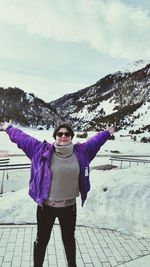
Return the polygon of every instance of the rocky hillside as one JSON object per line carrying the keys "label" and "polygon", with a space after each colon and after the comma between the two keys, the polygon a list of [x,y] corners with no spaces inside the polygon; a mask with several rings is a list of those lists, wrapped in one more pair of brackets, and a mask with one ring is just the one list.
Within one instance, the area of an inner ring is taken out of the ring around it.
{"label": "rocky hillside", "polygon": [[43,127],[47,129],[51,126],[54,127],[56,122],[61,120],[61,116],[58,115],[56,109],[49,104],[44,102],[44,101],[34,96],[34,94],[28,94],[24,92],[24,91],[17,88],[10,88],[6,89],[0,88],[0,120],[7,120],[12,119],[13,123],[18,123],[23,126],[37,127],[39,128]]}
{"label": "rocky hillside", "polygon": [[18,88],[0,88],[0,120],[7,120],[12,119],[14,123],[18,123],[23,126],[38,127],[43,127],[47,129],[56,125],[61,121],[66,121],[71,123],[76,130],[99,130],[105,127],[109,123],[113,123],[116,127],[116,129],[124,129],[132,127],[136,130],[140,129],[150,131],[150,64],[147,64],[139,69],[137,65],[135,70],[120,71],[113,74],[110,74],[101,79],[94,84],[88,87],[71,94],[68,94],[52,102],[47,103],[31,94],[28,94]]}
{"label": "rocky hillside", "polygon": [[[143,106],[146,113],[150,111],[150,64],[147,64],[144,68],[131,72],[122,72],[120,71],[113,74],[110,74],[101,79],[94,84],[75,93],[66,95],[50,103],[53,107],[57,110],[58,114],[63,114],[64,118],[69,118],[77,129],[92,130],[99,130],[108,123],[113,123],[119,129],[127,126],[134,123],[132,122],[137,119],[140,115],[137,111]],[[146,124],[150,126],[150,121],[147,120]],[[137,115],[133,115],[135,111]],[[148,109],[146,111],[144,106]],[[147,125],[142,125],[143,127]]]}

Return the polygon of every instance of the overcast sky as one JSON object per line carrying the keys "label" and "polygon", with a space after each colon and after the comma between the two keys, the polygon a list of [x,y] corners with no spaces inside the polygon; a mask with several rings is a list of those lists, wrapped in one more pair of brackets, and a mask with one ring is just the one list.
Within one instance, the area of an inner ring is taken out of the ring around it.
{"label": "overcast sky", "polygon": [[146,0],[103,0],[10,0],[0,0],[0,87],[8,88],[8,86],[21,88],[26,92],[30,92],[43,99],[48,102],[52,100],[60,97],[67,93],[71,93],[90,85],[94,83],[106,75],[119,70],[123,67],[130,63],[140,59],[150,59],[150,1]]}

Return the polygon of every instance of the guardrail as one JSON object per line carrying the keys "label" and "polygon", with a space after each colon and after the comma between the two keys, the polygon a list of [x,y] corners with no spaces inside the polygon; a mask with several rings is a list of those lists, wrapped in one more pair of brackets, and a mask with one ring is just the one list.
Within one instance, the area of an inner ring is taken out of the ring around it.
{"label": "guardrail", "polygon": [[127,162],[129,163],[129,167],[130,167],[132,162],[137,163],[137,167],[139,163],[144,163],[142,164],[150,163],[150,160],[146,159],[142,159],[129,157],[113,156],[111,156],[109,160],[111,161],[111,166],[114,160],[115,161],[121,162],[120,163],[120,168],[122,168],[123,162]]}
{"label": "guardrail", "polygon": [[2,171],[2,181],[1,183],[0,194],[4,194],[3,193],[4,182],[6,171],[8,175],[8,171],[11,170],[11,171],[14,170],[28,169],[32,166],[31,165],[30,163],[25,163],[21,164],[23,163],[17,164],[9,164],[10,160],[9,158],[2,158],[4,159],[0,159],[0,171]]}
{"label": "guardrail", "polygon": [[10,159],[8,158],[4,158],[0,159],[0,166],[1,164],[5,164],[9,163]]}

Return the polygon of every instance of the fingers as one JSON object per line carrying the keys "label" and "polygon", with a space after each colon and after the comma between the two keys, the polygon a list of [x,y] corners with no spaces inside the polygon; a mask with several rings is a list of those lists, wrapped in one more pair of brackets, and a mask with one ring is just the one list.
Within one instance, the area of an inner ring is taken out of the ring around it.
{"label": "fingers", "polygon": [[106,130],[111,134],[113,134],[115,132],[115,128],[112,124],[111,126],[107,126]]}
{"label": "fingers", "polygon": [[11,121],[12,121],[10,118],[9,122],[5,121],[4,122],[0,122],[0,128],[1,130],[5,130],[11,125]]}
{"label": "fingers", "polygon": [[0,129],[3,130],[3,127],[4,123],[2,122],[0,122]]}

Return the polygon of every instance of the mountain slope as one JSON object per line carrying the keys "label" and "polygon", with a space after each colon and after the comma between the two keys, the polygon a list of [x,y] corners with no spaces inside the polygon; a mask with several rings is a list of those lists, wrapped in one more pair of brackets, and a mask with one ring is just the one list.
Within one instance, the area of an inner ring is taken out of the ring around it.
{"label": "mountain slope", "polygon": [[61,116],[58,115],[56,109],[49,104],[44,102],[44,101],[34,96],[34,94],[28,94],[26,93],[22,90],[18,88],[12,88],[10,87],[6,89],[0,88],[0,119],[8,121],[10,119],[12,119],[13,123],[18,123],[22,125],[23,126],[29,126],[36,127],[41,125],[48,129],[51,126],[55,126],[56,121],[57,121],[61,120]]}
{"label": "mountain slope", "polygon": [[94,84],[75,93],[66,95],[50,103],[57,110],[58,114],[62,114],[65,118],[69,117],[72,121],[75,127],[90,130],[98,130],[107,123],[111,122],[115,124],[118,129],[123,126],[126,121],[126,116],[129,116],[139,108],[147,102],[149,102],[148,108],[150,104],[150,64],[147,64],[143,69],[137,70],[133,72],[117,72],[113,74],[109,74]]}
{"label": "mountain slope", "polygon": [[[55,126],[60,122],[65,121],[70,122],[76,130],[99,130],[104,127],[109,123],[113,123],[116,127],[116,129],[123,129],[127,127],[131,127],[146,129],[150,130],[150,64],[149,64],[137,70],[137,63],[135,72],[130,66],[130,71],[121,71],[107,75],[94,84],[74,93],[68,94],[54,101],[47,103],[31,94],[27,94],[22,90],[18,88],[0,88],[0,120],[7,120],[12,119],[14,123],[18,123],[23,126],[38,127],[43,127],[48,129]],[[140,66],[144,63],[140,61]]]}

